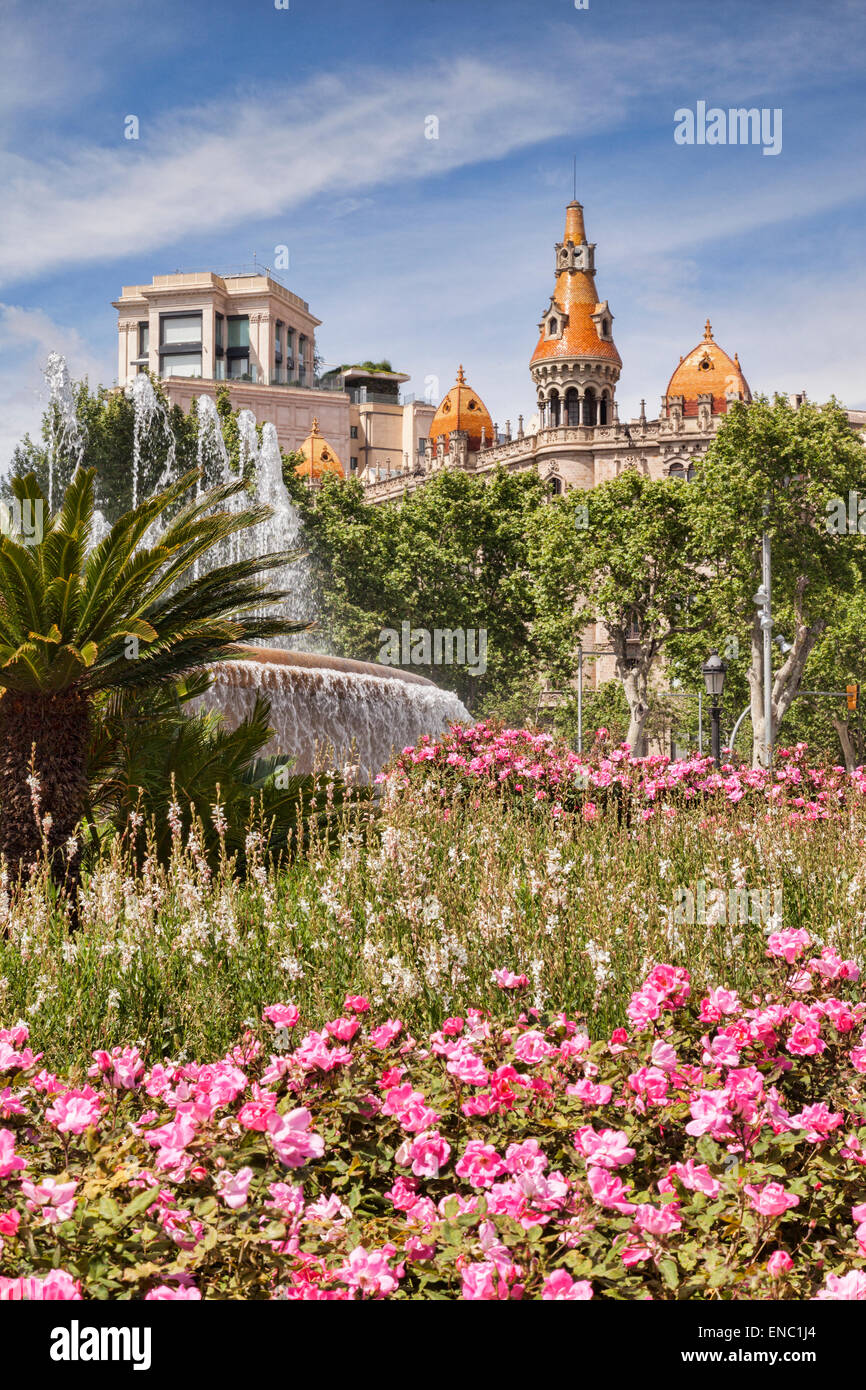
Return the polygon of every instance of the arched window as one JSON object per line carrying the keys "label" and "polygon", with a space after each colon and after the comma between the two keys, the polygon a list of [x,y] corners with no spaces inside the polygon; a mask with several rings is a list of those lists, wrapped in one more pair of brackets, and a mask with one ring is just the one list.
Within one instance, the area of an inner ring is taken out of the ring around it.
{"label": "arched window", "polygon": [[683,465],[679,463],[674,463],[669,469],[668,476],[675,479],[686,480],[686,471]]}
{"label": "arched window", "polygon": [[572,387],[567,390],[565,398],[566,408],[566,423],[571,426],[579,424],[579,395],[576,388]]}
{"label": "arched window", "polygon": [[597,403],[595,391],[591,388],[587,388],[584,396],[583,417],[583,424],[589,426],[595,426],[597,422]]}
{"label": "arched window", "polygon": [[552,318],[549,322],[549,336],[555,336],[558,331],[558,321],[556,318]]}
{"label": "arched window", "polygon": [[550,418],[550,423],[551,427],[558,427],[560,423],[560,408],[561,404],[558,392],[555,391],[551,393],[549,400]]}
{"label": "arched window", "polygon": [[607,425],[609,422],[609,397],[605,392],[600,399],[599,404],[599,425]]}
{"label": "arched window", "polygon": [[562,494],[563,488],[562,480],[558,476],[554,476],[549,479],[548,487],[549,493],[553,496],[558,496]]}

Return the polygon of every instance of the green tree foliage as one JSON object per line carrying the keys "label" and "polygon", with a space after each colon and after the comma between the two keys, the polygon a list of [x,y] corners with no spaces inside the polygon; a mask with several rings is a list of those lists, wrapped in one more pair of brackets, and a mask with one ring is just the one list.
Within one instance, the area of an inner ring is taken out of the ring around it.
{"label": "green tree foliage", "polygon": [[474,713],[490,708],[537,667],[535,592],[529,568],[530,538],[546,496],[541,481],[533,474],[511,474],[499,469],[487,482],[458,470],[444,470],[397,505],[369,506],[358,481],[326,478],[321,488],[300,501],[322,597],[321,631],[340,654],[381,660],[386,630],[399,631],[405,621],[413,631],[487,631],[486,671],[472,670],[478,661],[459,665],[411,664],[413,670],[455,690]]}
{"label": "green tree foliage", "polygon": [[550,503],[540,517],[533,561],[539,615],[535,634],[548,667],[562,679],[572,677],[576,644],[588,624],[603,624],[630,713],[626,738],[634,751],[643,751],[653,683],[661,678],[662,659],[673,636],[702,630],[705,622],[706,591],[691,523],[689,485],[675,480],[653,480],[630,470],[586,493],[576,490]]}
{"label": "green tree foliage", "polygon": [[859,534],[835,534],[827,525],[835,504],[853,489],[863,493],[866,480],[866,455],[840,407],[833,401],[822,407],[807,404],[795,410],[779,395],[772,403],[764,399],[732,408],[696,472],[693,488],[695,537],[710,580],[714,629],[720,634],[736,634],[748,652],[747,678],[753,729],[753,761],[760,761],[765,745],[762,691],[762,631],[753,597],[761,582],[761,538],[765,529],[771,536],[775,630],[787,638],[792,648],[785,656],[776,650],[772,698],[774,732],[785,717],[802,683],[811,652],[824,634],[832,632],[840,612],[863,583],[866,542]]}

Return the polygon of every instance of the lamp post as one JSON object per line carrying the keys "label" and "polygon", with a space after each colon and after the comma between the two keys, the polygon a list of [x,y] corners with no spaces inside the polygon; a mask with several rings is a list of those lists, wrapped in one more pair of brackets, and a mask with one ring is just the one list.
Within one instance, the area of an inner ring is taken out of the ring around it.
{"label": "lamp post", "polygon": [[719,699],[723,690],[727,666],[714,649],[701,669],[707,692],[712,701],[711,712],[711,748],[714,765],[718,769],[720,765],[721,753],[720,716]]}

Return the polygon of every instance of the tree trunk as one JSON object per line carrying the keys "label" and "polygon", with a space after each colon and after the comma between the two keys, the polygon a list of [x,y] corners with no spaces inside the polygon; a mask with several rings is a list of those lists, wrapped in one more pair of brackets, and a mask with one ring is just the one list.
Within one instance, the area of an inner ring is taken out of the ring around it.
{"label": "tree trunk", "polygon": [[645,722],[649,713],[648,692],[648,673],[642,661],[630,667],[618,658],[617,666],[629,710],[629,725],[626,741],[629,745],[632,757],[640,757],[646,754],[644,732]]}
{"label": "tree trunk", "polygon": [[[74,690],[51,694],[24,694],[6,689],[0,700],[0,853],[6,857],[11,879],[31,874],[45,848],[54,880],[67,888],[74,904],[81,848],[70,844],[85,808],[88,789],[87,766],[90,722],[88,697]],[[31,769],[36,775],[39,787],[30,785]]]}
{"label": "tree trunk", "polygon": [[834,714],[831,718],[841,746],[846,770],[849,774],[855,771],[856,759],[853,741],[851,737],[851,732],[847,723]]}
{"label": "tree trunk", "polygon": [[[774,743],[776,733],[798,692],[809,656],[826,625],[823,619],[809,625],[802,621],[797,624],[792,646],[782,665],[772,676],[771,707]],[[763,633],[760,626],[760,614],[756,614],[753,622],[750,666],[748,674],[753,730],[753,767],[764,766],[766,759],[766,742],[764,726],[763,679]],[[798,585],[798,612],[804,584]]]}

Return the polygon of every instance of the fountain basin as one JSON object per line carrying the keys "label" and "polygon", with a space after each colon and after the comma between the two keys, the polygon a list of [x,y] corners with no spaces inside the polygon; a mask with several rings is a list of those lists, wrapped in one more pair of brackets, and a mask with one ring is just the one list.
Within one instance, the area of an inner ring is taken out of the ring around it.
{"label": "fountain basin", "polygon": [[248,647],[244,658],[212,665],[213,684],[200,703],[221,712],[229,727],[235,727],[252,708],[257,693],[271,701],[270,723],[275,733],[264,755],[284,755],[295,773],[308,773],[322,767],[356,767],[359,780],[371,780],[399,749],[416,744],[424,734],[435,736],[444,732],[452,722],[468,721],[470,716],[458,697],[416,674],[381,665],[304,652]]}

